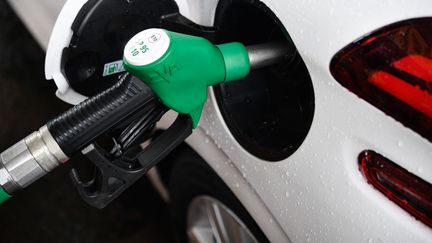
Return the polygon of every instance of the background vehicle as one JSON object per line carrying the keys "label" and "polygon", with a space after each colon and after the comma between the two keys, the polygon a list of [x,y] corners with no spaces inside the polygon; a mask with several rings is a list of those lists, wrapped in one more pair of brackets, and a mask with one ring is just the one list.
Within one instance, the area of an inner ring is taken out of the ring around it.
{"label": "background vehicle", "polygon": [[[174,2],[183,16],[201,26],[218,26],[221,30],[218,41],[237,40],[249,45],[271,39],[286,38],[297,48],[299,55],[283,64],[253,74],[243,81],[210,89],[210,95],[199,127],[187,141],[187,145],[175,153],[169,163],[163,163],[160,168],[161,178],[170,190],[174,213],[179,221],[199,237],[203,237],[213,228],[215,237],[223,237],[224,228],[220,225],[230,225],[224,219],[236,222],[234,229],[243,229],[243,234],[262,242],[264,236],[271,242],[358,242],[426,242],[432,239],[432,229],[416,219],[369,184],[359,170],[359,155],[366,150],[374,150],[428,183],[432,183],[432,147],[429,134],[416,130],[422,124],[406,124],[404,120],[381,111],[382,107],[373,106],[349,91],[336,81],[329,68],[335,55],[347,45],[376,30],[401,21],[432,15],[432,2],[422,1],[389,3],[340,1],[299,2],[291,1],[206,1],[179,1]],[[50,14],[35,10],[37,6],[46,11],[51,4],[47,1],[32,1],[35,7],[13,0],[12,4],[43,46],[47,46],[48,34],[41,31],[38,26],[52,26],[58,8]],[[227,217],[202,209],[203,204]],[[169,120],[169,115],[159,126],[164,129]],[[31,25],[37,21],[45,21],[52,24]],[[431,43],[426,43],[425,48],[430,48]],[[203,226],[195,222],[206,222]]]}

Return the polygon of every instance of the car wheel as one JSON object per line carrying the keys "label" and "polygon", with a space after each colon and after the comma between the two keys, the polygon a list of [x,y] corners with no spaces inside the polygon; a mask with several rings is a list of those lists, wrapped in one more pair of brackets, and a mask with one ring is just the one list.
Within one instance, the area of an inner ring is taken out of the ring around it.
{"label": "car wheel", "polygon": [[172,171],[170,183],[171,211],[178,230],[179,237],[181,242],[197,242],[201,243],[218,242],[268,242],[268,240],[250,215],[231,191],[224,183],[218,175],[208,166],[201,157],[191,150],[187,150],[176,156],[175,162]]}

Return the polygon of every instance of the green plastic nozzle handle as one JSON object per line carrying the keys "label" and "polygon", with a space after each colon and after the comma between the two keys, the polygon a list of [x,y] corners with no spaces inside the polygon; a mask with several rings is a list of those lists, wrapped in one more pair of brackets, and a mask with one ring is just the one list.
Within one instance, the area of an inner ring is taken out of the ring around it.
{"label": "green plastic nozzle handle", "polygon": [[126,45],[123,58],[124,66],[126,70],[146,83],[158,96],[166,106],[180,113],[189,114],[192,119],[194,128],[197,126],[207,97],[207,87],[220,83],[244,78],[250,72],[250,62],[246,47],[240,43],[235,42],[215,46],[204,38],[182,34],[161,29],[147,29],[134,36]]}
{"label": "green plastic nozzle handle", "polygon": [[0,204],[2,204],[2,203],[10,198],[11,198],[11,194],[10,196],[4,189],[0,187]]}

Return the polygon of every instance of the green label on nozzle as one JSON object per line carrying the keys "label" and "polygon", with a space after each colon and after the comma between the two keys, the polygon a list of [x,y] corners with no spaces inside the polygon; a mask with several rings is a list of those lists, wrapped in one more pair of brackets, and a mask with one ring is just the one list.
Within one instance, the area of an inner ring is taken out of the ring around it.
{"label": "green label on nozzle", "polygon": [[121,60],[117,61],[105,64],[104,67],[103,76],[107,76],[122,72],[126,71],[125,70],[124,67],[123,62],[124,61]]}

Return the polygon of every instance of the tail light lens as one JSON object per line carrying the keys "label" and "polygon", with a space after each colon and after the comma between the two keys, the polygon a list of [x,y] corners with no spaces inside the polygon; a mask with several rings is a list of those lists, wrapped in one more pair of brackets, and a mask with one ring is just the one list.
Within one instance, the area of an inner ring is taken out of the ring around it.
{"label": "tail light lens", "polygon": [[397,165],[386,158],[372,151],[364,151],[359,156],[359,160],[360,170],[366,178],[368,182],[390,199],[414,216],[416,218],[432,228],[432,185]]}
{"label": "tail light lens", "polygon": [[352,43],[336,54],[331,63],[330,69],[335,79],[345,87],[381,110],[432,142],[432,18],[420,18],[403,21],[384,27]]}

